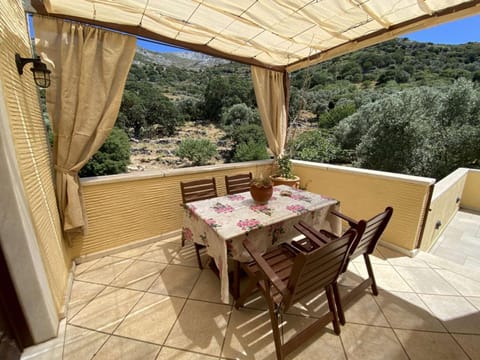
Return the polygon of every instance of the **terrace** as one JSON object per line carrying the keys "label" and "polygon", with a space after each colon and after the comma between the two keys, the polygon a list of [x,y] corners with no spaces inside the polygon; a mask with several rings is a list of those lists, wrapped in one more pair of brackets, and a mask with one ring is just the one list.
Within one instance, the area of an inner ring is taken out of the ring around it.
{"label": "terrace", "polygon": [[[223,176],[247,171],[270,174],[272,163],[268,161],[86,179],[81,184],[89,227],[88,234],[64,234],[56,197],[52,164],[35,86],[31,78],[19,75],[13,60],[15,53],[28,54],[30,47],[23,4],[19,1],[2,1],[0,8],[0,62],[0,151],[2,265],[6,265],[12,284],[10,292],[17,300],[15,309],[8,309],[17,324],[23,346],[41,344],[24,350],[23,358],[160,358],[268,358],[274,356],[264,305],[259,300],[249,303],[247,309],[238,311],[219,301],[217,280],[210,271],[196,269],[192,248],[180,249],[179,235],[182,222],[179,181],[216,176],[220,194],[224,193]],[[478,226],[467,224],[447,226],[460,210],[480,211],[480,171],[459,169],[438,183],[433,179],[296,161],[294,170],[309,191],[334,197],[341,202],[342,211],[357,218],[370,216],[388,205],[395,207],[395,214],[375,255],[375,271],[381,291],[377,298],[367,293],[346,312],[347,322],[340,337],[334,336],[330,328],[299,352],[297,358],[311,358],[323,353],[341,358],[478,358],[480,291],[478,268],[467,268],[479,260],[472,254],[478,250]],[[377,16],[374,22],[379,29],[352,39],[345,35],[334,36],[333,47],[293,62],[283,47],[274,57],[281,62],[272,69],[290,71],[427,26],[477,13],[479,1],[457,1],[453,7],[426,11],[424,2],[412,2],[412,8],[422,8],[421,15],[398,19],[390,26]],[[286,315],[286,338],[306,324],[323,306],[323,298],[314,298]],[[77,20],[86,14],[69,15],[61,14],[79,3],[49,1],[51,14]],[[360,263],[353,263],[342,282],[344,292],[365,273]],[[116,25],[103,20],[111,28],[162,40],[166,39],[134,25]],[[469,251],[456,255],[442,236],[464,237]],[[246,63],[265,66],[265,57],[260,60],[249,49],[240,60]],[[426,253],[430,248],[438,255],[447,253],[459,266]],[[102,7],[89,19],[84,22],[101,25]],[[198,45],[196,49],[215,55],[225,55],[227,50],[220,52]],[[358,5],[355,9],[372,18],[372,8]],[[2,276],[2,295],[8,292]],[[41,11],[44,2],[33,1]]]}
{"label": "terrace", "polygon": [[[260,298],[251,299],[244,309],[236,310],[232,305],[220,303],[218,280],[210,269],[198,270],[193,247],[180,248],[180,238],[174,237],[84,262],[76,266],[73,285],[67,309],[67,318],[62,321],[58,338],[26,350],[22,359],[105,359],[275,359],[273,340],[266,305]],[[422,252],[412,259],[383,246],[378,247],[372,259],[380,288],[378,297],[366,293],[346,311],[347,322],[338,338],[333,332],[331,325],[289,358],[308,359],[321,357],[340,359],[477,359],[480,352],[480,251],[477,244],[480,239],[480,214],[460,211],[447,228],[434,253],[441,254],[440,248],[449,248],[448,259],[453,254],[468,254],[468,264],[460,265],[437,256]],[[326,300],[323,295],[297,305],[284,316],[285,326],[284,335],[287,340],[324,310]],[[341,292],[345,292],[367,273],[363,262],[355,260],[341,281]]]}

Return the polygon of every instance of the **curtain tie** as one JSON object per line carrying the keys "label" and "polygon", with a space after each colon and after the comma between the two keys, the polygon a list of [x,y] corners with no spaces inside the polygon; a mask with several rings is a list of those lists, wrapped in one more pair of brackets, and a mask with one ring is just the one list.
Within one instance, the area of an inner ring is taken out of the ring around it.
{"label": "curtain tie", "polygon": [[56,170],[65,174],[67,174],[73,176],[77,175],[78,173],[78,172],[64,168],[61,167],[56,165],[54,166],[55,170]]}

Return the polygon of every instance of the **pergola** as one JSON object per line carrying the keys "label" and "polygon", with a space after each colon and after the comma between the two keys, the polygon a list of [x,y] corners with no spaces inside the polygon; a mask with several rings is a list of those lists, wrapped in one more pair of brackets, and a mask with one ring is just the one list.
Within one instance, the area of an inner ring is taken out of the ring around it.
{"label": "pergola", "polygon": [[[133,56],[131,40],[129,52],[125,52],[111,40],[88,34],[79,29],[84,25],[72,25],[76,30],[68,29],[58,19],[97,26],[125,34],[139,36],[251,65],[252,78],[261,120],[270,149],[276,157],[283,155],[286,139],[289,92],[288,73],[364,47],[385,41],[409,32],[480,12],[480,0],[276,0],[123,0],[117,1],[95,0],[32,0],[31,4],[38,14],[56,18],[55,23],[50,20],[39,20],[40,35],[35,49],[52,64],[53,87],[46,92],[56,140],[54,152],[58,195],[65,231],[86,231],[86,217],[82,205],[81,188],[77,173],[104,141],[115,121],[121,97],[121,78],[126,78],[125,59]],[[116,92],[115,101],[106,88],[96,95],[90,89],[99,89],[99,84],[108,78]],[[100,82],[88,84],[83,80],[77,85],[71,83],[71,79],[91,79],[95,71]],[[87,47],[73,47],[93,37],[97,38]],[[102,55],[95,55],[99,45],[109,49]],[[116,75],[111,71],[99,73],[100,69],[118,69]],[[100,106],[99,98],[104,98],[107,107]],[[101,57],[105,59],[103,65],[94,61]]]}
{"label": "pergola", "polygon": [[96,25],[140,36],[216,56],[272,70],[291,72],[407,33],[471,15],[480,13],[480,0],[275,0],[123,0],[117,1],[95,0],[31,0],[32,6],[39,13]]}

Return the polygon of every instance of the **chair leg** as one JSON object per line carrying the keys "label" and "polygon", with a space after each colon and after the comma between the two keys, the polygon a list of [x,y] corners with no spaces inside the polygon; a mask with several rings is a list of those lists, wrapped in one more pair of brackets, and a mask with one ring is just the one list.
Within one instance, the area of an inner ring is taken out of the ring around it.
{"label": "chair leg", "polygon": [[339,294],[338,285],[336,282],[332,285],[333,289],[333,293],[336,306],[338,314],[338,317],[341,325],[345,325],[346,322],[340,295]]}
{"label": "chair leg", "polygon": [[327,297],[330,312],[331,312],[333,317],[332,322],[334,328],[335,334],[339,335],[341,331],[338,319],[338,316],[335,304],[334,296],[331,285],[329,285],[325,288]]}
{"label": "chair leg", "polygon": [[271,297],[269,288],[269,284],[267,282],[266,287],[267,292],[265,295],[269,310],[274,340],[276,350],[277,360],[283,360],[284,358],[282,349],[282,345],[279,326],[278,318],[277,314],[275,310],[275,306]]}
{"label": "chair leg", "polygon": [[366,264],[367,270],[369,277],[371,280],[371,288],[374,295],[376,296],[378,295],[378,291],[374,275],[372,266],[368,254],[364,254],[364,259]]}
{"label": "chair leg", "polygon": [[202,247],[202,246],[196,243],[194,243],[195,250],[197,259],[198,265],[201,270],[203,269],[203,267],[200,255],[200,250]]}

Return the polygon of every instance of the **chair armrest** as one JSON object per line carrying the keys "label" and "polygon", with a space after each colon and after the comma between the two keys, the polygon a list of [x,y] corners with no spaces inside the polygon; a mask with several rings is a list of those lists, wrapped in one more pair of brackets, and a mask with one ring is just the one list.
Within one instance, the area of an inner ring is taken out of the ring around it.
{"label": "chair armrest", "polygon": [[348,222],[350,226],[355,227],[357,226],[358,222],[352,218],[339,212],[335,210],[332,210],[331,213],[336,216],[339,217],[344,220]]}
{"label": "chair armrest", "polygon": [[339,238],[339,236],[326,230],[322,229],[321,231],[320,229],[320,233],[326,236],[331,239],[335,239]]}
{"label": "chair armrest", "polygon": [[245,248],[255,261],[263,274],[277,289],[282,295],[286,294],[287,287],[273,270],[253,244],[247,239],[243,240],[243,245]]}
{"label": "chair armrest", "polygon": [[326,238],[326,237],[311,226],[304,222],[305,221],[300,221],[300,222],[294,225],[295,229],[296,229],[301,233],[305,235],[309,240],[313,242],[319,247],[321,247],[330,241],[330,239]]}
{"label": "chair armrest", "polygon": [[[288,245],[298,252],[299,251],[305,253],[307,253],[319,247],[314,246],[315,243],[313,243],[307,238],[302,238],[304,239],[296,240],[292,240],[290,244],[286,244]],[[305,243],[308,243],[308,246],[305,245]]]}

